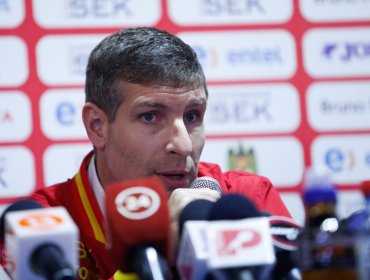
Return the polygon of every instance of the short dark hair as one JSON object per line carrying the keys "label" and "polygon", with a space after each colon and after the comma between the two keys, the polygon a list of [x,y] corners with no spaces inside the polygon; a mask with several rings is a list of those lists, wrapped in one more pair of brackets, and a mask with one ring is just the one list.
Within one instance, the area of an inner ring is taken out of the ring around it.
{"label": "short dark hair", "polygon": [[182,87],[194,89],[203,87],[207,96],[208,95],[205,78],[202,68],[193,49],[176,36],[165,31],[152,27],[138,27],[121,30],[105,38],[94,48],[89,57],[86,73],[86,85],[85,89],[86,97],[86,102],[91,102],[95,104],[107,114],[109,121],[113,121],[117,110],[123,99],[122,86],[124,82],[136,83],[148,86],[155,85],[173,87],[177,88]]}

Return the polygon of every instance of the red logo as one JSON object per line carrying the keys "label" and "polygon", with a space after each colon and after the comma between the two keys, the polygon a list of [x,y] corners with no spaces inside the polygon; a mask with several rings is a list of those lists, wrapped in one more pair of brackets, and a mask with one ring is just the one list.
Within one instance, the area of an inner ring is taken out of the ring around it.
{"label": "red logo", "polygon": [[216,237],[218,241],[217,244],[217,254],[220,256],[225,256],[230,255],[228,256],[238,255],[242,251],[248,250],[248,249],[257,245],[260,243],[262,238],[259,232],[251,229],[244,229],[242,230],[233,230],[221,231],[216,233]]}

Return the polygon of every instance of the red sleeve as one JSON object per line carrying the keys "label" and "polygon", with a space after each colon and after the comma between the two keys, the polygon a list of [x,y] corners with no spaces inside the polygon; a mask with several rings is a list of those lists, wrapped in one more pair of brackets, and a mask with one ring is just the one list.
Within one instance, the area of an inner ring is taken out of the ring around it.
{"label": "red sleeve", "polygon": [[249,173],[240,171],[230,171],[225,173],[225,182],[227,186],[228,193],[239,193],[247,197],[253,201],[258,209],[262,211],[266,212],[272,215],[281,216],[291,217],[291,216],[279,194],[275,188],[270,181],[270,180],[264,177]]}
{"label": "red sleeve", "polygon": [[266,212],[272,215],[291,217],[291,216],[275,187],[272,184],[268,178],[243,171],[234,170],[223,173],[218,165],[213,163],[200,162],[198,176],[211,176],[219,182],[222,188],[223,193],[238,193],[250,199],[260,211]]}

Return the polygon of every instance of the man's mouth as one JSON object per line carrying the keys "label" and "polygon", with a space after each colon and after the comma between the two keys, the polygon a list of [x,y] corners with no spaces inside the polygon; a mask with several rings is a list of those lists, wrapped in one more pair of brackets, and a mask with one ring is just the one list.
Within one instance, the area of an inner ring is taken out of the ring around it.
{"label": "man's mouth", "polygon": [[172,190],[176,188],[184,188],[189,187],[190,181],[189,177],[190,177],[188,172],[184,171],[179,171],[181,172],[169,172],[157,173],[157,174],[166,186],[167,188]]}
{"label": "man's mouth", "polygon": [[180,179],[184,177],[184,174],[164,174],[162,175],[171,179]]}

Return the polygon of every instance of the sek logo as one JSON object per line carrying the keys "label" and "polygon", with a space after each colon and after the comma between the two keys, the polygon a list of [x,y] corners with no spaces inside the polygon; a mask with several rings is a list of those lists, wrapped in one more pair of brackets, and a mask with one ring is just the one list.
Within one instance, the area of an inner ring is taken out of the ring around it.
{"label": "sek logo", "polygon": [[55,228],[63,223],[63,219],[62,218],[55,215],[45,214],[34,214],[23,218],[19,221],[19,225],[22,227],[29,229],[36,230],[50,230]]}
{"label": "sek logo", "polygon": [[132,187],[120,192],[115,199],[115,203],[117,211],[123,216],[129,219],[138,220],[147,218],[154,214],[159,208],[160,204],[160,198],[158,194],[153,190],[149,188],[142,186]]}
{"label": "sek logo", "polygon": [[238,255],[248,249],[257,245],[261,242],[262,238],[260,234],[256,231],[251,229],[245,229],[243,230],[230,230],[217,232],[217,240],[219,241],[217,244],[217,254],[220,256],[229,256]]}

